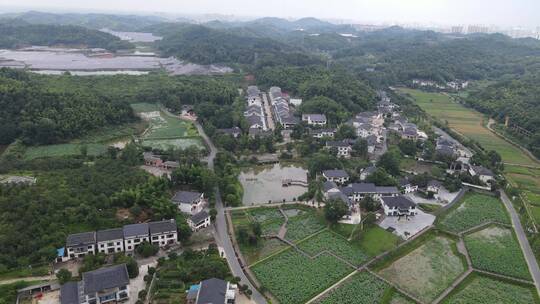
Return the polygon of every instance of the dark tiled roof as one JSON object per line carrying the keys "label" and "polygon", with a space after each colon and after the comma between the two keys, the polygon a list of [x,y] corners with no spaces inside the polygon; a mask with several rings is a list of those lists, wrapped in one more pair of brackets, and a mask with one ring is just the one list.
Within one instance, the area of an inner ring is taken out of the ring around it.
{"label": "dark tiled roof", "polygon": [[344,170],[325,170],[324,172],[323,170],[323,175],[328,178],[340,178],[344,177],[348,178],[349,177],[348,173]]}
{"label": "dark tiled roof", "polygon": [[79,291],[78,293],[79,286],[79,282],[68,282],[61,286],[60,291],[60,303],[63,304],[78,304],[80,303],[79,298]]}
{"label": "dark tiled roof", "polygon": [[225,297],[227,289],[227,282],[215,278],[202,281],[197,301],[196,304],[218,304],[225,303]]}
{"label": "dark tiled roof", "polygon": [[173,219],[169,220],[161,221],[154,222],[151,222],[148,224],[149,228],[150,234],[160,233],[169,232],[174,232],[177,230],[176,221]]}
{"label": "dark tiled roof", "polygon": [[308,119],[308,118],[313,121],[326,121],[326,116],[323,114],[303,114],[303,119]]}
{"label": "dark tiled roof", "polygon": [[326,192],[330,190],[331,189],[338,189],[338,188],[335,182],[331,181],[327,181],[323,183],[323,188],[324,192]]}
{"label": "dark tiled roof", "polygon": [[190,220],[195,224],[197,224],[203,221],[210,216],[209,215],[206,211],[202,210],[204,211],[202,211],[191,216]]}
{"label": "dark tiled roof", "polygon": [[362,173],[368,174],[368,175],[376,171],[377,168],[373,164],[367,167],[362,170]]}
{"label": "dark tiled roof", "polygon": [[83,273],[82,277],[83,277],[82,281],[84,286],[84,292],[87,294],[96,292],[111,288],[121,287],[129,284],[129,279],[126,264],[114,265],[116,266],[107,267],[96,270]]}
{"label": "dark tiled roof", "polygon": [[66,244],[68,247],[75,246],[94,244],[96,240],[95,232],[84,232],[82,233],[72,234],[68,235]]}
{"label": "dark tiled roof", "polygon": [[345,204],[350,205],[351,203],[351,202],[348,197],[344,193],[340,192],[334,192],[329,194],[329,199],[334,200],[340,200],[344,202]]}
{"label": "dark tiled roof", "polygon": [[376,193],[383,194],[394,194],[399,193],[399,191],[396,187],[390,186],[392,187],[388,187],[382,186],[383,187],[376,186]]}
{"label": "dark tiled roof", "polygon": [[350,185],[354,193],[376,193],[376,186],[372,183],[354,183]]}
{"label": "dark tiled roof", "polygon": [[476,174],[490,176],[494,176],[494,174],[490,169],[480,166],[472,166],[473,169]]}
{"label": "dark tiled roof", "polygon": [[201,193],[197,192],[187,191],[177,191],[172,199],[173,202],[183,204],[190,204],[197,200],[201,197]]}
{"label": "dark tiled roof", "polygon": [[125,225],[123,228],[124,237],[133,237],[147,235],[149,234],[149,230],[148,225],[147,223],[140,223],[142,224],[137,224]]}
{"label": "dark tiled roof", "polygon": [[350,145],[349,143],[342,141],[327,141],[326,144],[327,147],[349,147]]}
{"label": "dark tiled roof", "polygon": [[398,207],[396,208],[403,209],[407,209],[411,207],[416,206],[416,204],[405,196],[398,196],[394,197],[383,197],[382,199],[385,205],[386,205],[391,208]]}
{"label": "dark tiled roof", "polygon": [[97,231],[97,242],[101,242],[114,240],[123,239],[124,233],[122,228],[116,228],[114,229],[110,229]]}
{"label": "dark tiled roof", "polygon": [[234,128],[230,128],[218,129],[219,132],[231,135],[240,134],[241,134],[242,130],[238,127],[232,127]]}

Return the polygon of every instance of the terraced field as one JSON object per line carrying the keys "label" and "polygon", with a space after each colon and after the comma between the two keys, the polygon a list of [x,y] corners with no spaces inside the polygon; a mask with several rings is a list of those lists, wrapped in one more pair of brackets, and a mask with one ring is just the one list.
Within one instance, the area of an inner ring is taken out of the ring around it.
{"label": "terraced field", "polygon": [[520,247],[511,229],[495,226],[492,226],[465,236],[464,240],[474,267],[478,269],[515,277],[527,280],[531,280],[529,270]]}
{"label": "terraced field", "polygon": [[501,201],[497,198],[492,196],[475,193],[467,193],[458,206],[454,206],[438,221],[438,225],[443,229],[456,233],[469,229],[485,222],[494,221],[510,224],[510,220],[506,211]]}

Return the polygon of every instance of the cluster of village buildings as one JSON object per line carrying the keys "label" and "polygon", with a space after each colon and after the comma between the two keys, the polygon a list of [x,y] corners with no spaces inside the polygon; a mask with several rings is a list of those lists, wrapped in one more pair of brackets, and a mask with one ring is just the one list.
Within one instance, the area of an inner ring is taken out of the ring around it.
{"label": "cluster of village buildings", "polygon": [[412,86],[433,88],[441,90],[453,90],[457,91],[462,90],[467,88],[469,84],[469,81],[457,80],[446,82],[446,84],[441,84],[435,81],[430,80],[418,79],[412,79]]}

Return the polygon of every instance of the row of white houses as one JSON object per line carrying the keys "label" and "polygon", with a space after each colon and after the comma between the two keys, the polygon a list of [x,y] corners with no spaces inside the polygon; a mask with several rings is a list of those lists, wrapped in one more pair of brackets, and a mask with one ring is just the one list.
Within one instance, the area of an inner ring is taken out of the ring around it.
{"label": "row of white houses", "polygon": [[80,258],[90,254],[102,253],[109,254],[124,252],[131,254],[141,243],[146,242],[163,247],[178,243],[178,235],[176,221],[172,219],[161,221],[126,225],[121,228],[118,228],[73,234],[68,235],[66,242],[66,246],[62,256],[58,256],[59,261],[63,261],[75,258]]}

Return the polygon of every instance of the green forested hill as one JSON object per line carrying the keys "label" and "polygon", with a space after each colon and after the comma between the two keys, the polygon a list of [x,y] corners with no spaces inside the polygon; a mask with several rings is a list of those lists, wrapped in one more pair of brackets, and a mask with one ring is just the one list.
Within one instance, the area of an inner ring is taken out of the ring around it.
{"label": "green forested hill", "polygon": [[0,48],[16,48],[22,46],[29,46],[33,45],[46,46],[62,45],[69,46],[83,46],[97,48],[102,48],[114,51],[120,49],[133,48],[132,44],[108,33],[86,28],[79,26],[57,25],[40,25],[22,24],[12,25],[9,23],[0,23]]}

